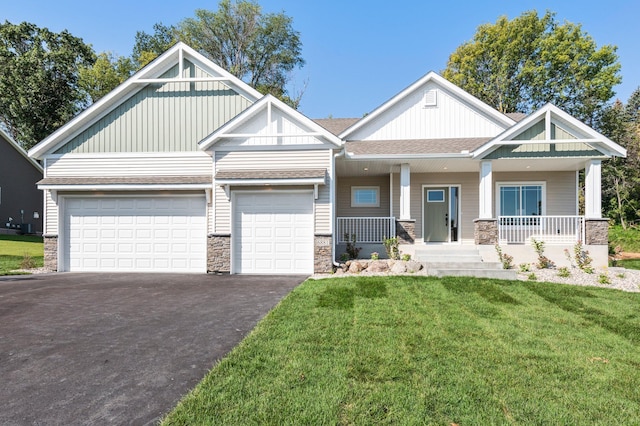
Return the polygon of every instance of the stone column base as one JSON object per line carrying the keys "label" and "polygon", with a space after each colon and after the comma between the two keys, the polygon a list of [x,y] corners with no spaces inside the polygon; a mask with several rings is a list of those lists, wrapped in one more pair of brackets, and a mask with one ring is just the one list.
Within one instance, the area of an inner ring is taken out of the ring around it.
{"label": "stone column base", "polygon": [[44,251],[44,268],[48,271],[57,272],[58,268],[58,235],[43,235]]}
{"label": "stone column base", "polygon": [[397,219],[396,222],[396,233],[399,244],[414,244],[416,236],[415,233],[415,219]]}
{"label": "stone column base", "polygon": [[221,272],[228,273],[230,272],[231,258],[231,234],[209,234],[207,240],[207,272]]}
{"label": "stone column base", "polygon": [[333,272],[333,262],[332,251],[333,239],[331,234],[315,234],[314,243],[314,273],[329,273]]}
{"label": "stone column base", "polygon": [[498,230],[497,219],[493,218],[488,219],[474,219],[474,239],[476,245],[494,245],[498,243]]}
{"label": "stone column base", "polygon": [[608,235],[609,219],[605,218],[585,218],[585,245],[608,245]]}

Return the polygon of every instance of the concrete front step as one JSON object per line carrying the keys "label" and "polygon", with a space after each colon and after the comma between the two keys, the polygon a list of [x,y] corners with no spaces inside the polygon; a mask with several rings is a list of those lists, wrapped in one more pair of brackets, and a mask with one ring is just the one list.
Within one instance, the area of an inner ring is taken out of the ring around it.
{"label": "concrete front step", "polygon": [[450,276],[465,276],[483,278],[506,279],[513,280],[517,279],[517,273],[513,270],[504,270],[499,262],[483,262],[478,250],[476,247],[461,246],[443,246],[432,246],[416,247],[414,258],[424,264],[428,274],[439,277]]}
{"label": "concrete front step", "polygon": [[495,269],[502,270],[502,264],[495,262],[484,262],[480,261],[476,262],[465,262],[456,260],[455,261],[445,262],[421,262],[429,269]]}
{"label": "concrete front step", "polygon": [[413,258],[417,260],[424,263],[443,263],[454,262],[477,263],[482,263],[482,258],[479,254],[471,255],[466,254],[457,255],[452,253],[447,255],[437,254],[416,254]]}
{"label": "concrete front step", "polygon": [[482,278],[513,280],[517,279],[517,273],[515,270],[493,269],[433,269],[428,267],[428,274],[436,277],[455,276],[464,276]]}

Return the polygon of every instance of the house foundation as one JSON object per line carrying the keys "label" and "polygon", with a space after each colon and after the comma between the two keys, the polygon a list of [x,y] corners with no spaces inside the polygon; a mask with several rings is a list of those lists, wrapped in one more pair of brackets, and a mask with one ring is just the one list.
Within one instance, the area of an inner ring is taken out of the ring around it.
{"label": "house foundation", "polygon": [[218,272],[229,273],[231,264],[231,234],[209,234],[207,240],[207,272]]}

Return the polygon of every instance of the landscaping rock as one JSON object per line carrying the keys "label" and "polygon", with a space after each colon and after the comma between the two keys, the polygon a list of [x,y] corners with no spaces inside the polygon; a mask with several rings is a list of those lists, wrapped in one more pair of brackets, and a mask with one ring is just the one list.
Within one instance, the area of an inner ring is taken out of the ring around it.
{"label": "landscaping rock", "polygon": [[391,268],[391,272],[395,274],[398,274],[407,272],[406,262],[400,261],[398,261],[394,263],[394,264]]}
{"label": "landscaping rock", "polygon": [[363,269],[363,267],[361,263],[357,261],[353,261],[350,265],[348,271],[351,273],[360,273]]}
{"label": "landscaping rock", "polygon": [[371,261],[367,269],[367,272],[375,273],[379,273],[388,271],[389,267],[387,261],[383,260],[374,260],[376,261]]}
{"label": "landscaping rock", "polygon": [[411,273],[415,273],[423,269],[423,267],[422,263],[413,260],[409,260],[411,261],[406,262],[406,268],[407,272]]}

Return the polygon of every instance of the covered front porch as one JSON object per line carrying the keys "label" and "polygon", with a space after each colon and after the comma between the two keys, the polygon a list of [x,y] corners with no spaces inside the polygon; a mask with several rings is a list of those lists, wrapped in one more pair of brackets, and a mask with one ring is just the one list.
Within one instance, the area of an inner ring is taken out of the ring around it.
{"label": "covered front porch", "polygon": [[[417,245],[472,245],[477,247],[485,259],[496,261],[495,244],[503,246],[503,251],[513,256],[516,264],[534,262],[536,258],[531,239],[544,242],[546,249],[558,265],[568,264],[564,249],[572,253],[576,242],[582,242],[590,252],[597,266],[607,266],[607,220],[602,218],[600,205],[601,159],[570,158],[556,159],[493,159],[477,161],[467,158],[412,159],[402,163],[384,159],[363,161],[345,160],[336,163],[336,257],[345,252],[347,242],[355,236],[356,246],[361,247],[360,257],[367,257],[374,251],[384,255],[384,238],[397,237],[404,253],[413,254]],[[580,171],[584,171],[584,212],[579,207]]]}

